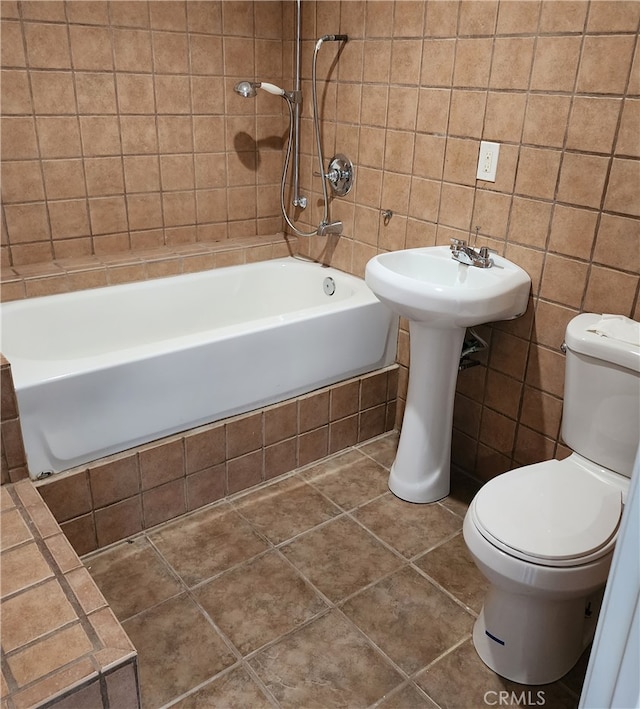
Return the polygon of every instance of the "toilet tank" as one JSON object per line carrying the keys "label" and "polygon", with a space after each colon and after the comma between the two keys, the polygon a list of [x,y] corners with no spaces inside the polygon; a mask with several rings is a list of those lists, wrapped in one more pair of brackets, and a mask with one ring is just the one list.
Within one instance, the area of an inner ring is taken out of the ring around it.
{"label": "toilet tank", "polygon": [[[572,450],[597,464],[630,478],[640,438],[640,343],[634,344],[613,337],[603,336],[591,330],[602,320],[602,315],[586,313],[573,318],[568,324],[565,337],[566,353],[564,404],[562,424],[562,438]],[[622,336],[635,341],[634,321],[627,321],[630,330]]]}

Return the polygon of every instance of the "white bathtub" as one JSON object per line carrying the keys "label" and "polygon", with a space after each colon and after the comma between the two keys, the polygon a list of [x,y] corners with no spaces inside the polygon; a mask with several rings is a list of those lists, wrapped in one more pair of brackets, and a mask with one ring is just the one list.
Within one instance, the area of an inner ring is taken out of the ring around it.
{"label": "white bathtub", "polygon": [[[330,268],[292,258],[275,260],[117,286],[17,301],[2,304],[2,352],[11,363],[30,475],[35,479],[44,472],[58,472],[162,437],[296,396],[326,385],[394,363],[398,321],[360,279]],[[328,296],[323,285],[331,278],[336,291]]]}

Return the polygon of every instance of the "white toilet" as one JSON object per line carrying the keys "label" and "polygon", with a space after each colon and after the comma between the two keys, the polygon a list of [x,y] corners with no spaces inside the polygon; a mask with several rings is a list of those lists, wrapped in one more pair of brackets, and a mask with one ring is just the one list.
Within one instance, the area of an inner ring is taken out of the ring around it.
{"label": "white toilet", "polygon": [[491,585],[473,631],[473,642],[482,661],[502,677],[524,684],[545,684],[559,679],[572,668],[593,636],[640,437],[640,343],[637,339],[640,325],[628,319],[585,313],[574,318],[565,330],[566,362],[562,438],[574,452],[564,460],[550,460],[510,471],[487,482],[473,499],[464,521],[464,538],[474,561]]}

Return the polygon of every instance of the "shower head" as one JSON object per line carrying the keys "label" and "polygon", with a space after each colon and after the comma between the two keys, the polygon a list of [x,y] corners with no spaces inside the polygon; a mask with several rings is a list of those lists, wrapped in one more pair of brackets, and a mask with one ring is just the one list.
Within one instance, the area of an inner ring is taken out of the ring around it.
{"label": "shower head", "polygon": [[257,89],[260,88],[274,95],[286,96],[286,92],[279,87],[273,84],[265,82],[259,82],[241,81],[235,85],[234,89],[236,93],[246,98],[257,96]]}
{"label": "shower head", "polygon": [[234,91],[244,98],[255,97],[257,94],[257,89],[261,84],[248,81],[241,81],[234,86]]}

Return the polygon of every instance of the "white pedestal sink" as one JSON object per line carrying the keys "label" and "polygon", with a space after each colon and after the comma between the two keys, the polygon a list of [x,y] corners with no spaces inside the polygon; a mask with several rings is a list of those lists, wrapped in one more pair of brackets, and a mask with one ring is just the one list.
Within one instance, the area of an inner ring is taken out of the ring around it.
{"label": "white pedestal sink", "polygon": [[370,260],[366,266],[365,280],[377,297],[397,313],[410,321],[410,364],[407,400],[396,458],[391,469],[389,484],[391,491],[402,499],[418,503],[433,502],[448,495],[450,484],[450,449],[454,398],[460,356],[466,328],[490,322],[520,317],[526,310],[531,281],[527,273],[515,264],[499,256],[492,256],[493,266],[486,268],[463,264],[453,259],[451,251],[446,245],[397,251],[381,254]]}

